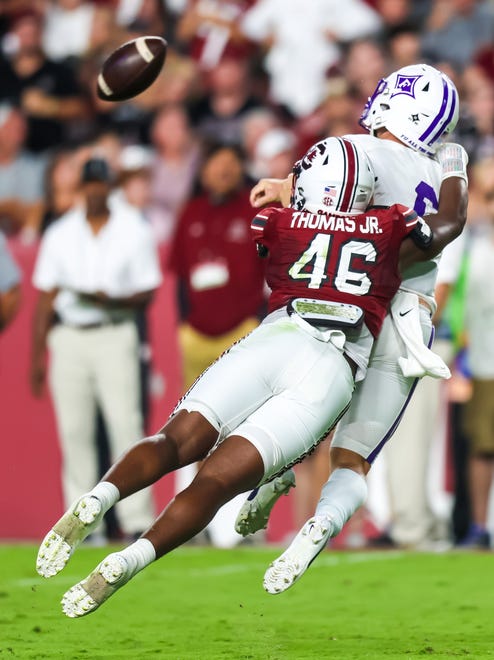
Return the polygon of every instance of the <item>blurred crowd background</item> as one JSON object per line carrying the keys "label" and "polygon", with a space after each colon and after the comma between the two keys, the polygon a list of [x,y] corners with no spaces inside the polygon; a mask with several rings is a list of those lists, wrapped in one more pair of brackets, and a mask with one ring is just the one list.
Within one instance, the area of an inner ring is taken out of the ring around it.
{"label": "blurred crowd background", "polygon": [[[407,491],[401,504],[386,479],[385,460],[372,477],[369,511],[363,511],[340,542],[349,545],[385,544],[420,548],[438,542],[462,543],[475,526],[489,532],[489,497],[494,461],[494,414],[481,408],[483,444],[470,440],[467,410],[476,380],[494,382],[494,360],[490,346],[494,337],[494,298],[488,270],[476,296],[486,295],[483,309],[473,311],[472,332],[468,332],[469,261],[479,236],[490,249],[484,264],[494,264],[492,230],[494,215],[494,2],[487,0],[145,0],[1,0],[0,13],[0,227],[13,254],[27,246],[37,246],[48,227],[79,202],[81,169],[88,159],[104,159],[109,164],[116,193],[139,211],[149,224],[160,254],[164,280],[174,275],[182,286],[174,299],[183,371],[179,388],[185,388],[222,349],[257,323],[266,296],[256,266],[234,255],[239,272],[226,280],[221,254],[199,272],[185,246],[198,206],[211,218],[211,229],[194,250],[201,261],[201,245],[216,244],[222,231],[217,215],[253,214],[246,205],[250,188],[260,177],[285,177],[310,144],[325,136],[362,132],[357,122],[366,101],[380,79],[399,67],[425,61],[445,71],[457,84],[461,100],[460,120],[452,140],[463,144],[469,155],[470,198],[467,229],[441,279],[438,339],[445,343],[454,375],[435,395],[427,429],[413,423],[426,414],[419,412],[407,430],[412,446],[423,444],[420,461],[399,468],[422,492]],[[117,105],[100,100],[96,94],[96,79],[104,60],[117,46],[140,35],[160,35],[169,42],[166,63],[156,82],[139,97]],[[327,448],[300,469],[299,488],[285,524],[287,535],[307,518],[327,471]],[[187,301],[207,289],[209,296],[203,310],[187,307]],[[210,312],[216,293],[224,318],[212,328]],[[412,530],[415,514],[424,524],[416,534],[399,536],[398,525]],[[229,224],[232,241],[241,240],[243,224]],[[477,536],[472,546],[489,547],[490,538]],[[149,370],[143,370],[144,401],[149,387]],[[228,208],[227,199],[241,191],[234,208]],[[471,362],[472,346],[485,352]],[[18,320],[14,317],[7,332],[15,333]],[[225,246],[224,260],[231,258],[231,248]],[[483,398],[494,399],[494,390],[489,389]],[[146,347],[144,322],[139,327]],[[409,511],[419,500],[420,511]],[[104,443],[104,427],[98,437]]]}

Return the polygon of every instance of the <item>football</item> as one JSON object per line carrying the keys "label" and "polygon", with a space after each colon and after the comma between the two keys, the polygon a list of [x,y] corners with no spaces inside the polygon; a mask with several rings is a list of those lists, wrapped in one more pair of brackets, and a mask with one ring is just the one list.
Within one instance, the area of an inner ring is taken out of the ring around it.
{"label": "football", "polygon": [[103,65],[97,80],[97,94],[100,99],[114,102],[127,100],[136,96],[144,91],[155,81],[161,70],[165,61],[167,50],[167,42],[159,36],[143,36],[124,43],[109,55]]}

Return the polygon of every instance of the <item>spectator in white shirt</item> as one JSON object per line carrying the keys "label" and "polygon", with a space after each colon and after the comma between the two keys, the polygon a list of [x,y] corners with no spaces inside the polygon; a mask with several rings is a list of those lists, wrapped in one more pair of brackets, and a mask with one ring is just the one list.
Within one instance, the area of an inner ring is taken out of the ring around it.
{"label": "spectator in white shirt", "polygon": [[326,91],[325,81],[328,70],[339,62],[341,55],[341,44],[356,39],[376,34],[382,25],[379,15],[362,0],[313,0],[309,3],[305,0],[259,0],[246,13],[242,20],[241,29],[247,37],[255,42],[265,44],[267,51],[264,66],[270,77],[270,97],[273,102],[283,105],[296,117],[303,117],[313,112],[324,99]]}
{"label": "spectator in white shirt", "polygon": [[104,5],[82,0],[55,0],[48,4],[44,17],[43,34],[43,47],[48,57],[55,61],[62,61],[71,58],[81,58],[103,46],[110,36],[114,21],[112,14]]}
{"label": "spectator in white shirt", "polygon": [[[65,506],[70,505],[81,489],[91,488],[99,477],[95,438],[95,412],[99,405],[108,433],[111,458],[119,455],[144,434],[140,401],[138,339],[135,321],[136,311],[149,303],[161,280],[158,256],[151,230],[137,210],[110,197],[111,177],[106,161],[92,158],[83,167],[81,186],[83,205],[75,206],[48,228],[42,239],[33,277],[33,284],[40,292],[34,318],[31,384],[34,396],[42,394],[45,377],[45,358],[47,343],[50,350],[49,382],[56,415],[62,454],[62,478]],[[131,536],[145,529],[153,520],[153,508],[149,491],[122,505],[117,513],[123,533]],[[60,322],[51,325],[55,314]]]}

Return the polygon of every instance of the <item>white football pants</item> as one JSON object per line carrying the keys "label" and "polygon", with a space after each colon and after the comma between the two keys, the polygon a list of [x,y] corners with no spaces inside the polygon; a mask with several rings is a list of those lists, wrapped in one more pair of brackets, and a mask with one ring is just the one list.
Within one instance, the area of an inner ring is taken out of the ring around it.
{"label": "white football pants", "polygon": [[[312,450],[332,426],[351,400],[354,384],[351,370],[341,350],[330,341],[319,341],[299,326],[287,315],[274,321],[264,323],[239,342],[203,373],[176,408],[200,412],[219,432],[219,441],[230,435],[239,435],[248,439],[257,448],[264,462],[265,473],[263,481],[268,480]],[[341,339],[341,331],[334,332]]]}
{"label": "white football pants", "polygon": [[[353,451],[372,463],[394,432],[412,395],[417,379],[404,376],[398,363],[398,358],[406,356],[404,344],[397,331],[390,314],[385,317],[381,332],[374,344],[365,379],[357,384],[350,407],[338,424],[331,446],[345,448]],[[433,331],[430,313],[420,305],[420,319],[424,343],[429,346]]]}

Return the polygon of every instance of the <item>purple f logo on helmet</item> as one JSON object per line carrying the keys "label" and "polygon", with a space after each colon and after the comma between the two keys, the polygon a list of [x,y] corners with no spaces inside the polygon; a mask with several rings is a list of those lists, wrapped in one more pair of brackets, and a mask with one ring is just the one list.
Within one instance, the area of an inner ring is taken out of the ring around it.
{"label": "purple f logo on helmet", "polygon": [[391,99],[392,98],[399,94],[406,94],[414,98],[414,88],[417,81],[422,76],[412,76],[398,75],[395,87],[395,89],[391,95]]}

